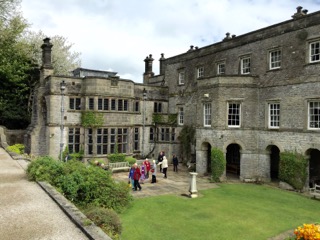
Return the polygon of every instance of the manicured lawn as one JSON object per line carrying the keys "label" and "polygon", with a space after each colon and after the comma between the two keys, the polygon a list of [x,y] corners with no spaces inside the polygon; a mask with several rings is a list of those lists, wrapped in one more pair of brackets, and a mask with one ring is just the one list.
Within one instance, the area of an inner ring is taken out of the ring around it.
{"label": "manicured lawn", "polygon": [[320,201],[311,199],[293,192],[290,192],[264,185],[244,184],[220,184],[218,188],[202,191],[200,197],[193,199],[187,197],[168,195],[138,199],[135,199],[133,205],[120,216],[123,224],[123,229],[122,240],[148,239],[157,240],[171,239],[174,240],[216,240],[232,240],[236,239],[243,240],[265,240],[288,230],[293,229],[304,223],[320,222]]}

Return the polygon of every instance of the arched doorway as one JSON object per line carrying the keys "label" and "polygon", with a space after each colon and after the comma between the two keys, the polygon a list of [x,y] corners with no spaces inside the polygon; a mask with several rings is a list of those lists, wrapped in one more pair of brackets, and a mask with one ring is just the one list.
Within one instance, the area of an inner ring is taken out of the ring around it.
{"label": "arched doorway", "polygon": [[320,151],[317,149],[309,149],[308,152],[310,157],[309,160],[309,186],[313,188],[314,184],[320,184]]}
{"label": "arched doorway", "polygon": [[270,174],[271,180],[277,180],[279,175],[279,169],[280,155],[280,151],[278,147],[274,145],[273,145],[271,146],[270,147]]}
{"label": "arched doorway", "polygon": [[211,146],[208,142],[207,155],[207,173],[211,174],[212,173],[211,162]]}
{"label": "arched doorway", "polygon": [[237,144],[230,144],[229,146],[228,144],[226,155],[226,173],[229,174],[233,174],[239,176],[240,174],[240,146]]}

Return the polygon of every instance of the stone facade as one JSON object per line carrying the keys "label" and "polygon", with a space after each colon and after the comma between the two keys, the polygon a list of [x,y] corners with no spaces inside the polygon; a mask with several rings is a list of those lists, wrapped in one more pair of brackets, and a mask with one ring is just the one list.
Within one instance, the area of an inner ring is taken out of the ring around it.
{"label": "stone facade", "polygon": [[[150,84],[165,79],[163,85],[169,87],[169,113],[177,113],[179,107],[183,107],[184,113],[184,125],[193,125],[196,129],[196,141],[194,153],[196,157],[196,168],[198,173],[204,174],[209,171],[209,150],[213,147],[218,147],[226,153],[227,161],[227,173],[234,173],[244,180],[263,181],[271,181],[272,170],[278,171],[278,166],[270,166],[277,163],[279,152],[288,151],[297,151],[309,157],[313,167],[310,171],[310,178],[320,180],[319,115],[318,111],[320,98],[320,81],[319,74],[320,70],[319,47],[320,35],[318,30],[320,22],[320,12],[308,14],[306,10],[298,7],[293,19],[265,28],[239,36],[232,36],[228,33],[222,41],[202,48],[191,47],[188,51],[179,55],[165,59],[161,56],[160,67],[162,74],[145,79],[145,83]],[[204,126],[204,104],[210,104],[210,126]],[[275,127],[270,125],[269,121],[274,122],[274,117],[278,119]],[[276,113],[272,110],[273,106],[277,108]],[[234,116],[238,122],[233,124]],[[237,109],[232,108],[234,103]]]}
{"label": "stone facade", "polygon": [[[226,174],[234,174],[244,181],[268,181],[277,176],[279,153],[285,151],[296,151],[306,155],[310,158],[309,180],[320,181],[320,79],[319,75],[320,65],[319,47],[320,43],[320,11],[309,14],[299,6],[290,20],[239,36],[229,34],[220,42],[200,48],[191,46],[189,51],[166,59],[162,53],[160,60],[160,75],[155,75],[152,70],[153,59],[152,54],[146,57],[142,84],[119,78],[115,74],[97,75],[86,69],[86,75],[70,77],[57,77],[50,74],[50,65],[47,61],[42,67],[42,75],[34,108],[33,122],[30,127],[28,137],[32,153],[58,156],[61,140],[67,145],[74,147],[74,134],[70,130],[79,129],[79,143],[87,159],[97,157],[102,158],[113,152],[116,142],[120,151],[129,154],[138,154],[156,158],[159,151],[164,150],[170,159],[174,151],[181,158],[192,158],[180,154],[178,136],[183,126],[193,126],[196,131],[196,140],[192,147],[192,157],[196,162],[196,171],[200,174],[210,173],[210,151],[212,147],[220,148],[225,152],[227,160]],[[103,125],[93,129],[83,127],[81,117],[85,110],[103,114]],[[65,110],[61,119],[61,98],[60,84],[63,79],[66,84],[63,106]],[[77,97],[81,99],[80,109],[72,109],[70,99],[76,101]],[[108,109],[101,110],[102,99],[108,99]],[[102,142],[106,141],[106,152],[101,155]],[[101,129],[107,129],[108,133],[104,134],[101,141]],[[63,137],[61,138],[61,125],[62,120],[64,125]],[[53,47],[45,41],[43,49]],[[177,121],[169,121],[170,117],[177,115]],[[155,121],[155,116],[161,116],[162,122]],[[51,54],[49,50],[43,54]],[[128,131],[125,135],[120,131]],[[120,108],[119,104],[127,105]]]}

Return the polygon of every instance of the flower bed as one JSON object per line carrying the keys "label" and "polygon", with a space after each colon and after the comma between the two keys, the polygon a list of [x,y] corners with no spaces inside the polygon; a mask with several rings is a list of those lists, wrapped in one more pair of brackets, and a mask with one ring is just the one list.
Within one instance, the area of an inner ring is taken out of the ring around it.
{"label": "flower bed", "polygon": [[303,226],[300,226],[294,230],[294,234],[296,235],[296,239],[301,240],[320,240],[320,225],[318,224],[303,224]]}

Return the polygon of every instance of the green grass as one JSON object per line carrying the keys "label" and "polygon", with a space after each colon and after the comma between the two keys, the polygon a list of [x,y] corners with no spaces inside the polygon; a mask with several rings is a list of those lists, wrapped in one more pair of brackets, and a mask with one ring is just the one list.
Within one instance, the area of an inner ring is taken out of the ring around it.
{"label": "green grass", "polygon": [[297,193],[285,191],[265,185],[243,184],[220,184],[219,188],[202,191],[200,197],[192,199],[180,196],[166,195],[161,196],[135,199],[132,206],[120,215],[123,226],[122,240],[148,239],[157,240],[169,239],[180,240],[213,240],[217,239],[222,240],[232,240],[236,239],[243,240],[265,240],[288,230],[293,229],[304,223],[320,222],[320,202],[301,195]]}

